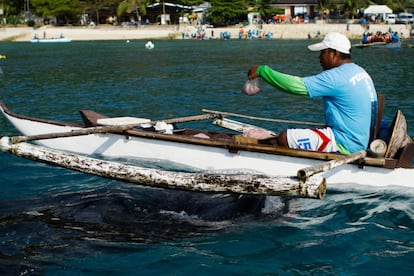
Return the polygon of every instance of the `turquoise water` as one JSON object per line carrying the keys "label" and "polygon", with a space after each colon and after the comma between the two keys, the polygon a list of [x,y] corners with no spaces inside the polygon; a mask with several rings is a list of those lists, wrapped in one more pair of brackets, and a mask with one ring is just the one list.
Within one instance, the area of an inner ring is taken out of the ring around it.
{"label": "turquoise water", "polygon": [[[334,275],[411,274],[414,269],[414,189],[354,187],[351,179],[345,179],[342,188],[328,186],[328,195],[322,200],[224,196],[146,188],[78,173],[25,160],[0,152],[0,274],[5,275],[72,274],[181,275],[198,274],[263,275]],[[245,81],[248,68],[254,64],[267,64],[281,71],[302,76],[319,72],[318,54],[306,50],[307,41],[154,41],[155,49],[145,50],[145,41],[76,42],[59,45],[36,45],[28,43],[0,43],[0,53],[8,57],[0,62],[0,98],[12,110],[23,114],[45,118],[80,122],[78,110],[91,109],[109,116],[135,116],[159,119],[200,114],[203,108],[280,119],[322,122],[321,102],[289,96],[262,83],[262,92],[252,97],[241,95],[240,90]],[[378,92],[386,95],[385,119],[391,120],[398,107],[407,117],[409,133],[414,136],[414,97],[412,93],[414,48],[403,48],[398,50],[376,49],[353,49],[353,59],[372,75]],[[16,130],[1,116],[0,121],[1,135],[16,135]],[[289,125],[255,121],[245,121],[278,131]],[[206,127],[201,121],[187,124],[192,127]]]}

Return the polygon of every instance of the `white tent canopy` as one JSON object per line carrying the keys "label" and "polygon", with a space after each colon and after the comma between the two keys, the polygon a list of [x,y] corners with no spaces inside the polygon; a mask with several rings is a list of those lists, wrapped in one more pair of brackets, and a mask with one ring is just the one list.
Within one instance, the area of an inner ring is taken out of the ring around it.
{"label": "white tent canopy", "polygon": [[387,6],[385,5],[370,5],[369,7],[364,10],[364,15],[371,14],[375,14],[379,15],[379,14],[383,15],[388,14],[392,14],[393,11]]}

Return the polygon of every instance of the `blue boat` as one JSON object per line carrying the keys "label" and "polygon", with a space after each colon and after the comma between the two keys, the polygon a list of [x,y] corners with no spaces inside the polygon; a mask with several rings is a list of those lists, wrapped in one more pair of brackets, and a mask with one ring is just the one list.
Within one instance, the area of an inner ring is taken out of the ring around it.
{"label": "blue boat", "polygon": [[361,48],[386,48],[390,49],[401,48],[401,41],[396,41],[398,42],[381,42],[363,43],[355,45],[356,47]]}

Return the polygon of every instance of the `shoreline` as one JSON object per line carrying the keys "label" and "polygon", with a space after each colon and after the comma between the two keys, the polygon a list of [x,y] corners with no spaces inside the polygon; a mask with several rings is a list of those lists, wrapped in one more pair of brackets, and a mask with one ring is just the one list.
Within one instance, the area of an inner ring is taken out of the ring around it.
{"label": "shoreline", "polygon": [[[57,38],[62,34],[73,41],[100,40],[128,40],[151,39],[183,39],[183,34],[188,34],[190,38],[197,30],[196,26],[188,25],[169,25],[165,26],[147,25],[132,27],[122,27],[107,25],[101,25],[94,27],[65,27],[43,26],[39,28],[23,27],[8,27],[0,28],[0,41],[19,42],[30,41],[36,33],[40,39],[45,34],[47,38]],[[349,39],[361,39],[363,33],[366,29],[359,24],[348,24],[309,23],[307,24],[277,24],[251,25],[243,27],[245,31],[252,30],[258,30],[264,33],[272,33],[272,39],[305,39],[323,36],[328,32],[335,31],[345,34]],[[400,33],[402,38],[410,38],[411,25],[395,24],[370,24],[370,32],[387,32],[389,28]],[[209,28],[205,29],[205,38],[219,38],[221,32],[227,32],[231,34],[231,39],[238,39],[240,27],[236,26],[218,28]],[[189,37],[185,36],[186,40]]]}

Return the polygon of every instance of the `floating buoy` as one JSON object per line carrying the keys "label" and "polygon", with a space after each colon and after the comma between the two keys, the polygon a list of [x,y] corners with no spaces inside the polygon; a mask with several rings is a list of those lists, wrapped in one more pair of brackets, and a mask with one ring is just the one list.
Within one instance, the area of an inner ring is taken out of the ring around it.
{"label": "floating buoy", "polygon": [[126,40],[126,43],[130,43],[130,40]]}
{"label": "floating buoy", "polygon": [[153,49],[154,48],[154,44],[150,41],[148,41],[145,45],[146,48],[149,49]]}

